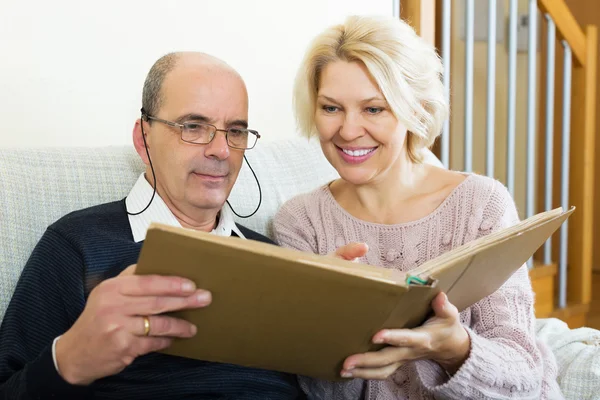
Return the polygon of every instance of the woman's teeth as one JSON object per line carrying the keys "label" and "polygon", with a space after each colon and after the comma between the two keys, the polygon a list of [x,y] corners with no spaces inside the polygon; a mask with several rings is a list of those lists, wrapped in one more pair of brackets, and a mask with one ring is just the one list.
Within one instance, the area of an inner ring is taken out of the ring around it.
{"label": "woman's teeth", "polygon": [[350,150],[346,149],[342,149],[342,150],[344,153],[354,157],[358,157],[366,155],[375,150],[375,148],[372,148],[370,149]]}

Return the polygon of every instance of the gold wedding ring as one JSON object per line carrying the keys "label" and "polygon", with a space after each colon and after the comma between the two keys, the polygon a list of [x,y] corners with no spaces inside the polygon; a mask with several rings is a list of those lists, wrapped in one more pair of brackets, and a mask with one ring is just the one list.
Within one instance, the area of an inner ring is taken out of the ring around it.
{"label": "gold wedding ring", "polygon": [[143,317],[144,325],[144,336],[149,336],[150,330],[150,322],[148,317],[146,316]]}

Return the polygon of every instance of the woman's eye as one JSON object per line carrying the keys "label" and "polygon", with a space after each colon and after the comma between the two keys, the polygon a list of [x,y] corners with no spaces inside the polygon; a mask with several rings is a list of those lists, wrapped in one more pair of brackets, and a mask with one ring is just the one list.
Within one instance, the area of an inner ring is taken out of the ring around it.
{"label": "woman's eye", "polygon": [[333,106],[323,106],[322,109],[328,113],[332,113],[337,111],[338,109],[337,107]]}
{"label": "woman's eye", "polygon": [[367,107],[366,110],[369,114],[377,114],[381,112],[382,110],[382,108],[376,107]]}

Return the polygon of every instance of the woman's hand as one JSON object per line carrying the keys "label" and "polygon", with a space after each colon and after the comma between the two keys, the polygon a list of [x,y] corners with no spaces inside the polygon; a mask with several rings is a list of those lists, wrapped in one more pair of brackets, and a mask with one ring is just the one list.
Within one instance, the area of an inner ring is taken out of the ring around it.
{"label": "woman's hand", "polygon": [[335,252],[331,255],[338,258],[350,261],[354,261],[356,262],[359,258],[364,256],[368,251],[368,245],[365,243],[353,242],[338,248]]}
{"label": "woman's hand", "polygon": [[456,307],[449,302],[445,293],[439,293],[432,302],[432,306],[435,316],[426,321],[423,326],[413,329],[388,329],[377,332],[373,338],[373,343],[381,343],[390,345],[378,351],[353,355],[347,358],[343,364],[342,377],[369,379],[386,379],[405,363],[415,360],[434,360],[452,375],[459,369],[468,357],[470,352],[470,337],[460,322],[459,312]]}

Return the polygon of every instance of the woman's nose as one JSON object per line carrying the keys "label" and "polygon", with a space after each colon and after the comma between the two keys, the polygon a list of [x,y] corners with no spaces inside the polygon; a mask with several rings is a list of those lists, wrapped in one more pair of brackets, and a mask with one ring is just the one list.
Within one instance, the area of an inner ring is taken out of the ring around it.
{"label": "woman's nose", "polygon": [[360,117],[352,113],[347,113],[339,132],[340,136],[345,140],[349,142],[364,135],[365,131],[362,121]]}

